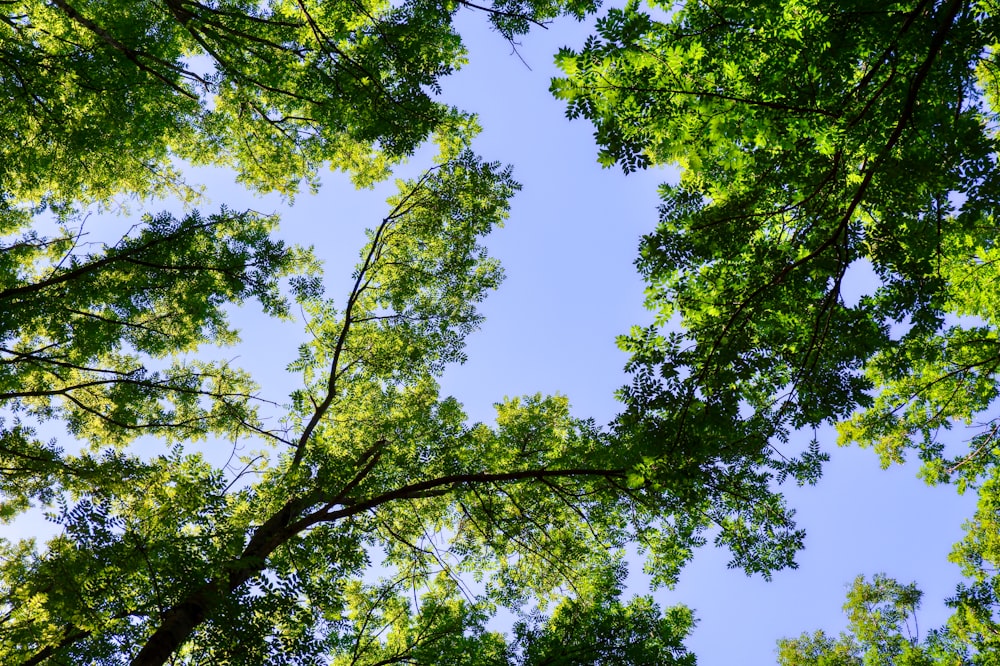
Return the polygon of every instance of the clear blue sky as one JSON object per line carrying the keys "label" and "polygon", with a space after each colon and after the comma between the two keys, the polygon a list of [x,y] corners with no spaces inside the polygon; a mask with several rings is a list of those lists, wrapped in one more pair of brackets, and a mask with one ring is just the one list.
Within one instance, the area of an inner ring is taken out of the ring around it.
{"label": "clear blue sky", "polygon": [[[489,240],[490,251],[504,263],[508,279],[484,304],[485,326],[469,340],[467,364],[449,369],[442,383],[444,391],[458,397],[474,420],[492,420],[492,404],[504,397],[538,392],[567,394],[577,415],[607,422],[618,412],[613,392],[625,382],[623,354],[615,347],[615,336],[651,320],[642,306],[644,285],[633,267],[639,237],[656,225],[657,184],[676,176],[668,170],[655,170],[624,176],[618,169],[600,169],[589,123],[566,120],[563,106],[548,94],[549,79],[558,74],[552,59],[559,46],[580,46],[590,27],[565,20],[523,38],[517,47],[524,64],[504,39],[486,29],[484,16],[466,13],[460,21],[471,64],[444,82],[443,100],[479,114],[484,130],[474,146],[484,157],[512,164],[524,189],[515,199],[509,223]],[[945,559],[953,543],[961,537],[961,522],[972,513],[972,497],[959,498],[952,488],[929,488],[916,478],[914,466],[881,471],[872,452],[837,448],[818,487],[791,490],[790,500],[808,534],[799,569],[779,572],[770,583],[727,568],[728,554],[709,546],[701,550],[675,589],[654,592],[661,605],[683,603],[695,609],[700,622],[688,643],[702,666],[774,664],[776,639],[822,628],[835,634],[847,625],[841,609],[848,585],[856,575],[885,572],[905,582],[916,579],[927,594],[919,620],[921,631],[940,625],[948,615],[941,601],[952,593],[959,571]],[[356,193],[341,175],[327,173],[319,196],[300,195],[292,209],[283,211],[282,236],[297,243],[312,244],[326,261],[327,288],[335,295],[344,291],[363,238],[363,228],[380,220],[391,185]],[[280,370],[295,356],[299,327],[259,328],[252,313],[240,314],[246,343],[239,361],[266,377],[266,396],[281,400],[294,384]],[[649,592],[637,561],[629,593]],[[246,202],[262,211],[282,210],[276,198]],[[228,190],[213,186],[208,193],[219,204]],[[865,291],[865,276],[862,271],[848,288]],[[824,446],[833,447],[834,434],[820,433]],[[425,165],[415,157],[407,171],[416,172]]]}
{"label": "clear blue sky", "polygon": [[[581,47],[590,27],[565,21],[525,37],[517,50],[532,69],[528,71],[502,38],[482,30],[477,16],[466,16],[470,65],[446,83],[445,96],[480,114],[484,132],[477,147],[489,157],[511,162],[525,188],[515,203],[509,227],[499,232],[491,245],[508,270],[508,280],[486,305],[487,323],[469,344],[469,363],[449,374],[445,385],[479,417],[499,395],[538,391],[568,394],[579,415],[607,420],[617,412],[613,391],[624,382],[624,356],[614,346],[614,337],[650,319],[642,307],[642,283],[632,266],[640,234],[651,231],[656,223],[656,185],[675,176],[664,169],[624,176],[617,169],[600,169],[589,123],[564,119],[564,107],[547,93],[550,77],[558,75],[552,59],[559,46]],[[841,610],[848,585],[856,575],[885,572],[906,582],[917,580],[925,591],[924,609],[918,617],[922,632],[943,623],[948,614],[941,601],[952,593],[959,572],[945,557],[961,535],[961,522],[972,513],[973,497],[958,497],[953,488],[929,488],[915,476],[915,465],[882,471],[872,451],[836,449],[818,487],[792,490],[790,501],[808,535],[799,570],[779,572],[770,583],[727,568],[728,554],[709,546],[701,550],[675,590],[655,592],[662,604],[682,602],[696,609],[700,622],[689,643],[703,666],[774,664],[776,639],[822,628],[835,633],[847,625]],[[859,292],[867,289],[864,271],[857,271],[849,288]],[[835,434],[821,433],[823,445],[834,448]],[[638,594],[647,592],[639,575],[631,588]]]}
{"label": "clear blue sky", "polygon": [[[642,308],[643,286],[632,265],[639,236],[656,225],[656,186],[673,175],[661,169],[624,177],[618,170],[600,170],[589,124],[565,120],[563,107],[548,94],[554,52],[562,45],[579,46],[590,30],[565,19],[523,38],[518,49],[530,71],[501,37],[486,30],[483,15],[466,14],[460,23],[470,52],[470,65],[444,82],[444,100],[480,114],[484,131],[474,147],[487,158],[512,163],[524,189],[516,199],[508,225],[489,240],[490,249],[505,265],[508,280],[485,304],[486,324],[468,341],[468,364],[448,370],[442,387],[464,403],[473,420],[491,420],[492,404],[505,396],[539,392],[569,395],[576,415],[608,422],[617,411],[613,391],[624,383],[624,355],[615,348],[614,337],[650,319]],[[837,449],[819,487],[793,491],[790,498],[809,534],[798,570],[779,572],[770,584],[726,568],[727,555],[708,546],[700,552],[675,590],[655,592],[661,604],[684,603],[696,609],[699,625],[689,643],[703,666],[774,663],[775,639],[821,628],[836,632],[846,624],[840,609],[848,583],[857,575],[883,571],[906,582],[917,579],[927,594],[919,623],[922,631],[940,624],[947,615],[940,601],[951,593],[959,573],[945,558],[971,509],[971,498],[958,498],[952,488],[926,488],[910,467],[881,471],[871,452]],[[357,193],[337,174],[324,174],[320,196],[301,195],[289,211],[275,198],[253,199],[228,185],[228,175],[215,173],[208,176],[211,211],[220,204],[282,212],[282,237],[314,246],[326,262],[327,283],[333,294],[343,293],[363,238],[363,229],[381,219],[388,187]],[[263,324],[250,308],[235,315],[247,342],[238,349],[221,352],[257,373],[267,398],[283,401],[295,382],[283,369],[293,359],[302,334],[300,325]],[[647,593],[641,574],[634,577],[630,592]],[[851,286],[864,290],[863,274]],[[820,440],[832,447],[831,432]]]}

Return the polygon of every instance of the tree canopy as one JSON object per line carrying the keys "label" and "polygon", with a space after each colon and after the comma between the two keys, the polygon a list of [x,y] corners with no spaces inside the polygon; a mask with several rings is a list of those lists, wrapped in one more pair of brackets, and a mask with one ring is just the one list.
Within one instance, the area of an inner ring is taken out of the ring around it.
{"label": "tree canopy", "polygon": [[[974,2],[854,3],[693,1],[675,5],[650,4],[670,16],[658,19],[635,3],[611,10],[597,23],[597,33],[578,52],[566,48],[557,57],[566,77],[553,82],[553,92],[567,102],[568,116],[593,121],[602,162],[630,171],[661,162],[681,165],[680,182],[663,186],[659,226],[642,241],[638,266],[649,282],[648,303],[658,314],[658,327],[634,330],[622,343],[633,353],[636,381],[623,393],[631,419],[664,432],[686,449],[702,438],[701,414],[712,414],[713,436],[701,446],[733,449],[760,468],[812,482],[824,455],[810,433],[824,422],[837,424],[842,442],[874,447],[886,467],[914,453],[922,462],[925,480],[979,490],[980,509],[953,555],[973,582],[949,601],[957,611],[948,630],[971,646],[974,662],[992,664],[998,600],[990,535],[997,463],[996,242],[997,182],[997,16],[992,4]],[[870,292],[854,304],[843,297],[844,285],[855,267],[868,266],[876,277]],[[822,649],[835,664],[840,646],[817,639],[806,652]],[[961,445],[945,433],[957,424],[972,431]],[[680,332],[662,333],[669,324],[679,324]]]}
{"label": "tree canopy", "polygon": [[[497,398],[495,423],[473,423],[437,383],[482,320],[478,305],[503,278],[483,239],[505,220],[518,186],[511,168],[475,154],[476,116],[449,104],[439,85],[466,57],[455,14],[476,11],[510,42],[559,16],[583,17],[598,8],[586,1],[406,2],[17,2],[6,4],[0,31],[3,143],[0,149],[0,398],[0,518],[10,521],[40,508],[58,530],[48,541],[0,542],[0,659],[6,664],[693,664],[683,642],[695,619],[683,605],[663,609],[648,596],[622,600],[629,547],[638,546],[656,583],[669,585],[707,539],[731,550],[732,565],[765,577],[794,564],[804,536],[780,492],[782,482],[816,483],[827,455],[814,429],[836,423],[843,441],[873,446],[888,466],[915,451],[927,481],[976,490],[980,505],[953,557],[968,578],[951,601],[953,619],[924,639],[906,630],[920,600],[919,588],[883,576],[857,581],[848,598],[849,632],[834,640],[821,632],[782,642],[778,659],[786,664],[993,663],[1000,601],[996,531],[997,419],[996,234],[997,20],[989,3],[923,0],[909,3],[730,2],[636,3],[604,10],[595,37],[556,56],[565,76],[551,85],[571,116],[593,122],[601,163],[631,171],[659,164],[680,165],[680,181],[663,187],[659,226],[642,240],[638,262],[656,321],[621,338],[632,382],[620,391],[622,413],[606,427],[571,415],[566,397]],[[293,195],[325,166],[347,172],[360,187],[385,179],[429,141],[438,147],[419,176],[403,178],[370,228],[346,294],[329,298],[312,251],[274,240],[276,217],[230,208],[204,215],[188,165],[228,166],[252,190]],[[300,317],[309,337],[290,368],[301,380],[274,424],[249,373],[199,351],[237,339],[227,309],[251,301],[274,318]],[[85,243],[87,212],[125,205],[145,210],[141,221],[115,243]],[[210,462],[205,447],[236,441],[248,450],[236,475]],[[857,303],[844,299],[844,283],[860,265],[871,266],[880,283]],[[964,449],[941,435],[956,422],[976,425]],[[168,194],[189,206],[184,216],[147,210]],[[518,619],[506,635],[489,622],[503,608]],[[45,440],[47,422],[63,423],[67,434]]]}

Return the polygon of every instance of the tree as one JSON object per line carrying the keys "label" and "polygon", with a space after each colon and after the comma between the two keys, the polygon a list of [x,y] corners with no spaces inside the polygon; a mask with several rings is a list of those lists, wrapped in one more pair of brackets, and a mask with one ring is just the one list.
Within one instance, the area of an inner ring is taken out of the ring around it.
{"label": "tree", "polygon": [[637,597],[627,604],[619,603],[620,581],[598,579],[599,587],[576,598],[565,599],[548,620],[531,626],[521,622],[515,632],[520,643],[525,645],[523,663],[527,666],[584,666],[592,664],[656,664],[690,666],[695,665],[695,656],[683,648],[682,642],[694,622],[691,611],[681,606],[670,608],[664,616],[650,597]]}
{"label": "tree", "polygon": [[805,633],[797,639],[786,639],[779,641],[779,662],[782,666],[841,665],[875,666],[885,664],[917,666],[930,666],[936,664],[954,666],[983,662],[970,661],[968,645],[945,632],[932,630],[924,640],[920,639],[916,615],[922,595],[915,584],[902,585],[885,575],[876,574],[870,583],[860,576],[852,584],[844,609],[849,619],[848,631],[834,640],[821,631],[811,634]]}
{"label": "tree", "polygon": [[[989,529],[996,493],[998,412],[997,211],[1000,194],[997,164],[997,13],[990,3],[922,0],[896,3],[690,1],[678,4],[651,2],[648,12],[637,1],[607,12],[584,47],[558,54],[565,77],[553,82],[553,93],[566,101],[568,116],[592,121],[602,163],[629,171],[655,164],[675,163],[683,170],[679,182],[663,186],[659,227],[643,240],[638,265],[649,285],[648,302],[658,315],[655,327],[634,329],[621,343],[633,356],[634,382],[623,393],[631,430],[653,429],[674,447],[644,464],[643,478],[656,479],[675,448],[697,452],[700,459],[739,460],[758,475],[757,493],[774,480],[816,481],[825,455],[812,433],[823,423],[837,423],[842,442],[874,447],[886,467],[915,452],[927,481],[978,489],[980,509],[956,555],[973,584],[959,588],[953,627],[988,664],[998,598],[991,567],[996,561]],[[855,303],[844,295],[853,270],[866,268],[875,275],[873,288]],[[968,427],[967,447],[945,435],[957,423]],[[822,636],[814,646],[834,649]]]}
{"label": "tree", "polygon": [[[11,4],[0,27],[0,84],[5,98],[2,207],[0,396],[7,416],[0,429],[2,512],[5,521],[39,507],[59,530],[49,542],[0,543],[0,658],[5,664],[328,663],[692,663],[681,642],[694,620],[685,608],[661,610],[648,599],[619,602],[624,545],[638,539],[650,553],[653,572],[668,583],[700,540],[700,510],[725,492],[725,480],[678,479],[677,489],[648,483],[632,472],[650,452],[648,439],[623,437],[571,416],[565,398],[534,396],[498,403],[496,425],[469,423],[456,399],[439,396],[436,378],[446,364],[462,360],[464,338],[480,323],[476,305],[500,280],[501,270],[482,247],[482,237],[505,218],[516,184],[509,169],[470,152],[475,119],[434,99],[436,81],[461,63],[462,46],[450,23],[460,6],[485,12],[508,39],[560,13],[581,14],[590,5],[504,2],[491,7],[459,3],[74,3]],[[178,161],[232,166],[249,187],[291,193],[323,163],[349,171],[360,185],[379,179],[431,137],[440,151],[421,177],[401,182],[383,218],[373,222],[345,301],[327,299],[311,252],[270,239],[276,219],[250,212],[151,214],[118,242],[92,247],[83,238],[88,205],[108,208],[173,192],[196,204],[197,188],[183,179]],[[276,428],[264,421],[254,380],[236,367],[188,354],[235,339],[225,308],[252,299],[280,318],[296,303],[312,336],[291,368],[303,378]],[[254,448],[235,477],[208,462],[200,447],[219,440]],[[509,639],[486,628],[497,607],[536,609]],[[48,420],[65,424],[68,434],[45,441],[42,432]],[[480,577],[481,591],[465,588],[462,573]]]}
{"label": "tree", "polygon": [[[9,344],[24,389],[5,396],[14,409],[35,418],[62,416],[94,453],[75,454],[33,440],[31,428],[17,423],[5,433],[7,514],[34,502],[51,507],[49,516],[63,530],[40,551],[29,541],[3,547],[4,626],[0,648],[5,663],[324,663],[518,663],[547,663],[545,640],[586,627],[615,663],[641,663],[651,651],[685,660],[680,640],[691,623],[690,613],[676,608],[664,616],[647,600],[620,605],[610,583],[584,594],[619,569],[620,547],[637,534],[653,534],[668,519],[668,499],[627,479],[640,450],[608,446],[607,436],[590,423],[570,418],[566,399],[534,397],[499,404],[496,428],[467,423],[457,400],[439,397],[434,377],[446,363],[460,358],[464,336],[477,325],[476,303],[501,278],[498,265],[486,255],[479,238],[502,220],[515,185],[508,171],[462,150],[414,181],[402,182],[386,216],[371,230],[346,301],[338,306],[322,296],[312,275],[298,275],[295,294],[313,336],[294,365],[304,378],[280,429],[267,429],[254,412],[253,388],[247,378],[219,369],[174,368],[165,376],[131,365],[144,357],[119,355],[98,335],[110,326],[119,347],[131,344],[155,361],[156,342],[202,341],[202,327],[226,333],[217,301],[255,294],[280,314],[274,283],[294,255],[257,237],[253,254],[225,236],[230,219],[148,220],[148,229],[99,255],[40,266],[43,279],[4,291],[9,300],[54,289],[50,311],[23,314]],[[496,604],[516,607],[565,585],[576,585],[578,600],[525,633],[522,648],[483,628]],[[191,441],[210,434],[256,443],[262,450],[244,458],[244,473],[231,479],[209,464]],[[138,433],[157,435],[169,445],[162,454],[143,455],[127,446]],[[366,575],[374,550],[383,553],[391,574],[375,582]],[[474,595],[460,587],[460,571],[486,575],[485,591]],[[52,318],[80,310],[80,323],[59,339]],[[207,254],[206,228],[233,257]],[[261,233],[253,218],[239,219],[236,234]],[[185,289],[180,308],[169,307],[175,287]],[[663,635],[661,647],[645,643],[650,631]],[[49,381],[51,390],[34,389],[31,381]],[[226,258],[236,277],[222,270]]]}
{"label": "tree", "polygon": [[124,192],[141,195],[182,189],[175,161],[232,166],[250,187],[292,193],[323,164],[350,171],[360,183],[386,177],[388,167],[411,154],[430,134],[463,135],[470,118],[433,98],[439,80],[463,63],[463,46],[451,23],[459,9],[481,10],[508,39],[562,13],[581,15],[590,6],[585,2],[512,1],[490,6],[459,2],[407,2],[394,5],[381,0],[334,4],[301,0],[263,2],[176,0],[129,3],[24,0],[9,4],[0,28],[4,133],[9,138],[0,157],[5,196],[20,200],[105,200]]}
{"label": "tree", "polygon": [[[553,88],[570,103],[569,113],[594,119],[603,159],[630,169],[654,162],[680,160],[685,168],[679,185],[664,186],[660,228],[645,239],[639,264],[652,285],[650,300],[663,324],[677,314],[697,351],[676,351],[666,342],[636,334],[628,344],[667,348],[671,364],[693,367],[698,388],[727,406],[745,399],[767,435],[846,417],[857,407],[868,408],[844,428],[844,437],[877,446],[888,462],[899,458],[917,433],[915,445],[927,460],[941,458],[932,434],[955,418],[970,419],[988,409],[993,397],[990,351],[982,347],[991,335],[991,216],[995,198],[990,15],[975,3],[923,3],[881,11],[841,3],[835,8],[783,3],[691,3],[672,15],[670,23],[656,22],[633,6],[612,12],[598,25],[603,39],[592,39],[579,54],[565,50],[560,57],[568,76]],[[881,281],[879,288],[856,304],[847,304],[840,293],[849,267],[868,261]],[[933,466],[933,479],[947,479],[960,458]],[[956,326],[946,316],[967,318]]]}
{"label": "tree", "polygon": [[[3,543],[0,655],[5,663],[336,663],[692,663],[681,642],[694,621],[683,607],[662,611],[646,598],[620,602],[625,544],[638,543],[656,582],[668,584],[708,537],[732,549],[734,565],[765,574],[793,564],[803,538],[775,485],[787,479],[815,482],[825,456],[818,442],[788,447],[821,423],[839,421],[845,438],[875,445],[889,462],[916,448],[932,481],[977,486],[996,469],[994,280],[995,120],[994,20],[985,4],[924,1],[873,9],[869,4],[690,2],[656,21],[635,3],[609,12],[582,51],[559,54],[568,77],[553,86],[575,114],[594,120],[604,162],[631,169],[676,160],[686,168],[680,184],[664,188],[661,226],[643,242],[640,261],[659,320],[623,339],[635,380],[621,392],[626,409],[607,430],[571,416],[565,398],[533,396],[499,402],[495,425],[469,423],[456,399],[439,395],[437,378],[445,365],[462,360],[464,338],[480,323],[476,305],[502,277],[481,239],[504,219],[517,186],[509,169],[471,153],[476,119],[436,98],[439,80],[463,63],[463,47],[452,21],[460,8],[484,12],[508,40],[560,14],[580,16],[594,8],[587,2],[224,2],[53,2],[10,4],[0,29],[0,81],[5,102],[0,201],[3,224],[0,384],[7,419],[0,428],[4,519],[41,506],[61,532],[44,545]],[[374,221],[345,299],[326,299],[311,253],[270,239],[274,218],[224,209],[215,215],[151,215],[117,243],[88,249],[82,227],[89,205],[107,208],[172,193],[196,204],[197,188],[182,178],[181,163],[230,166],[250,188],[292,195],[325,164],[347,171],[360,186],[383,178],[430,139],[440,150],[423,175],[401,183],[383,218]],[[303,378],[277,428],[267,424],[253,379],[229,364],[183,355],[234,339],[224,309],[253,297],[272,315],[286,316],[296,303],[312,336],[291,368]],[[959,590],[950,636],[972,643],[973,658],[988,659],[994,607],[991,487],[982,484],[983,507],[958,558],[968,565],[973,584]],[[199,448],[207,437],[255,448],[235,478],[209,463]],[[966,453],[948,453],[935,435],[955,418],[987,421]],[[882,280],[879,290],[853,305],[841,295],[849,270],[869,262]],[[500,606],[525,614],[511,637],[492,632],[487,621]],[[42,442],[41,426],[52,419],[66,424],[70,437]],[[886,583],[877,604],[915,593]],[[822,637],[804,648],[809,655],[843,646]],[[45,234],[47,212],[60,230]]]}

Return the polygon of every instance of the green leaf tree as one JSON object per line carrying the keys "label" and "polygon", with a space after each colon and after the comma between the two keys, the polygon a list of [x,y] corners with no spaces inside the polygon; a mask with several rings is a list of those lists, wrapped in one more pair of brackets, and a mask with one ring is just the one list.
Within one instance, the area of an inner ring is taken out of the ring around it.
{"label": "green leaf tree", "polygon": [[598,579],[596,589],[561,602],[550,618],[534,625],[523,623],[516,628],[518,643],[522,648],[524,666],[585,666],[593,664],[659,664],[674,666],[694,666],[696,656],[684,649],[682,641],[695,622],[690,610],[681,606],[670,608],[664,615],[650,597],[636,597],[626,604],[619,602],[620,581]]}
{"label": "green leaf tree", "polygon": [[[402,181],[385,217],[371,229],[345,302],[333,303],[305,276],[295,292],[313,337],[292,367],[304,378],[280,429],[266,429],[251,409],[252,384],[235,391],[160,390],[145,404],[146,373],[110,384],[125,396],[92,394],[105,386],[75,366],[66,370],[66,388],[45,396],[24,395],[25,409],[41,418],[62,414],[97,453],[81,457],[34,445],[27,428],[11,428],[11,460],[19,466],[5,490],[14,509],[40,502],[61,532],[39,549],[32,541],[6,545],[0,578],[6,600],[0,653],[5,663],[325,663],[543,663],[549,633],[582,631],[597,638],[595,658],[639,665],[654,653],[689,661],[680,641],[691,625],[690,612],[678,608],[663,614],[646,600],[623,605],[614,597],[585,595],[619,566],[624,544],[638,535],[667,527],[669,501],[649,487],[629,487],[627,476],[642,452],[609,444],[606,433],[570,416],[565,398],[532,397],[499,403],[495,427],[468,423],[456,400],[439,396],[435,378],[447,363],[461,358],[464,337],[480,321],[475,305],[500,279],[500,269],[481,246],[481,237],[506,216],[509,198],[517,188],[508,170],[463,151],[412,181]],[[484,628],[498,605],[516,609],[534,601],[559,600],[563,586],[576,586],[575,602],[564,602],[538,638],[526,631],[523,648]],[[234,439],[259,441],[261,454],[245,459],[246,475],[230,480],[189,443],[198,436],[221,432]],[[173,445],[161,454],[144,457],[124,447],[132,430],[160,435]],[[125,267],[168,264],[131,250],[148,246],[140,238],[122,243]],[[386,575],[375,581],[369,572],[375,554],[383,555]],[[482,592],[462,588],[463,571],[481,577]],[[75,277],[53,277],[38,284],[76,285]],[[123,402],[133,411],[110,415],[100,410]],[[138,279],[116,281],[106,278],[125,294]],[[254,288],[270,304],[271,284]],[[80,270],[70,261],[56,275]],[[243,279],[253,275],[241,257]],[[55,301],[77,307],[68,296]]]}
{"label": "green leaf tree", "polygon": [[[622,391],[628,408],[621,422],[629,433],[650,431],[662,448],[639,472],[653,483],[683,454],[726,463],[759,506],[785,477],[808,483],[817,480],[825,454],[812,433],[822,424],[838,424],[841,441],[874,448],[885,467],[916,455],[926,481],[979,490],[980,508],[955,556],[971,579],[951,602],[957,608],[952,628],[986,664],[991,657],[997,604],[991,512],[996,503],[998,398],[997,241],[998,184],[997,11],[991,3],[923,0],[896,3],[691,1],[635,3],[609,10],[580,50],[564,49],[557,58],[565,76],[552,82],[552,92],[566,102],[568,116],[593,122],[601,163],[630,171],[662,163],[680,167],[680,181],[662,187],[659,225],[642,242],[637,265],[648,282],[647,303],[656,314],[655,326],[635,329],[621,343],[632,356],[633,383]],[[799,663],[861,663],[850,645],[822,637],[800,640]],[[868,294],[850,297],[853,270],[871,274]],[[724,529],[722,537],[740,543],[741,531]],[[957,426],[965,429],[965,438],[947,434]]]}
{"label": "green leaf tree", "polygon": [[[843,421],[843,436],[876,446],[889,462],[913,447],[926,460],[929,480],[977,484],[993,467],[992,420],[967,454],[946,458],[934,435],[954,419],[979,419],[994,403],[993,203],[995,195],[993,17],[976,2],[918,2],[877,11],[857,3],[687,3],[659,22],[633,4],[610,11],[582,52],[559,54],[568,78],[553,84],[572,112],[595,121],[602,161],[632,169],[673,160],[686,167],[680,185],[664,188],[661,226],[644,241],[640,262],[659,321],[622,339],[635,380],[621,392],[626,408],[608,431],[570,415],[566,398],[534,396],[502,401],[492,425],[469,422],[456,399],[439,395],[437,378],[481,320],[475,306],[502,278],[481,239],[504,219],[517,186],[509,170],[468,151],[476,119],[436,98],[439,80],[463,63],[464,49],[452,21],[459,10],[483,11],[508,40],[559,14],[583,15],[592,3],[502,0],[486,7],[466,2],[53,2],[8,4],[0,30],[4,143],[0,150],[0,280],[0,396],[7,411],[0,435],[2,518],[41,506],[60,532],[46,543],[4,543],[0,572],[0,659],[10,664],[391,664],[693,663],[681,642],[694,622],[686,608],[661,610],[646,598],[620,602],[621,562],[628,542],[640,545],[655,581],[668,584],[710,535],[751,574],[791,566],[803,538],[774,481],[815,482],[825,455],[815,440],[786,453],[788,441],[827,421]],[[324,165],[349,172],[359,186],[381,180],[428,139],[440,146],[432,168],[399,186],[382,219],[373,221],[345,299],[327,299],[311,253],[270,240],[274,219],[225,209],[216,215],[152,215],[119,242],[90,251],[80,241],[85,208],[175,193],[193,203],[198,189],[181,178],[178,162],[230,166],[250,188],[292,195]],[[263,421],[253,379],[227,364],[180,358],[206,344],[233,341],[224,307],[253,298],[278,317],[296,302],[312,336],[291,368],[303,379],[276,428]],[[208,462],[200,443],[216,436],[258,447],[235,480]],[[854,306],[841,297],[847,271],[866,260],[881,278],[880,290]],[[962,598],[971,619],[955,630],[985,636],[992,607],[986,579]],[[510,638],[489,630],[488,620],[501,607],[530,613]],[[75,438],[43,443],[35,425],[60,419]],[[144,435],[164,446],[142,456],[131,446]],[[62,226],[52,238],[39,232],[45,210]],[[962,557],[994,557],[984,540]]]}
{"label": "green leaf tree", "polygon": [[231,166],[250,187],[293,193],[304,179],[314,184],[315,170],[322,164],[349,171],[360,184],[386,177],[388,167],[409,155],[432,133],[454,137],[467,133],[468,116],[434,98],[441,79],[464,63],[464,47],[452,24],[459,10],[483,12],[508,39],[561,14],[582,16],[592,5],[585,1],[515,0],[486,4],[416,0],[399,3],[380,0],[343,3],[302,0],[268,2],[175,0],[120,3],[71,0],[6,3],[0,27],[0,55],[4,145],[0,159],[5,196],[20,200],[102,200],[121,194],[186,193],[174,161]]}
{"label": "green leaf tree", "polygon": [[922,595],[914,584],[903,585],[882,574],[877,574],[869,581],[859,575],[849,590],[844,610],[849,620],[848,630],[835,639],[821,631],[779,641],[778,660],[781,666],[869,666],[895,665],[918,666],[958,666],[991,662],[970,658],[967,645],[947,632],[932,630],[921,640],[916,615]]}
{"label": "green leaf tree", "polygon": [[[475,306],[501,279],[500,267],[486,255],[481,238],[504,219],[516,185],[507,169],[469,152],[475,118],[435,99],[438,81],[463,63],[464,49],[451,23],[459,9],[481,11],[508,40],[559,14],[582,15],[591,4],[505,1],[490,6],[459,2],[191,2],[103,3],[62,1],[7,4],[0,27],[0,85],[4,102],[0,176],[0,389],[5,419],[0,426],[0,519],[14,520],[32,507],[43,510],[58,532],[47,541],[0,542],[0,661],[6,664],[241,664],[538,663],[534,633],[510,640],[485,627],[497,608],[576,604],[551,628],[540,618],[539,639],[584,626],[619,663],[637,663],[653,652],[687,659],[680,641],[692,624],[689,611],[657,609],[649,601],[618,602],[618,591],[583,594],[619,567],[622,548],[634,535],[672,530],[668,499],[628,477],[642,452],[612,445],[594,424],[571,417],[565,398],[536,396],[500,402],[495,427],[468,422],[456,399],[439,396],[436,379],[446,364],[463,360],[464,339],[481,321]],[[87,207],[109,208],[171,194],[195,204],[198,184],[184,182],[178,162],[232,167],[249,188],[291,195],[324,164],[349,172],[360,186],[382,178],[429,139],[440,151],[423,177],[400,183],[384,217],[372,224],[345,301],[327,299],[311,252],[272,240],[275,218],[223,208],[218,214],[150,215],[115,243],[85,243]],[[253,298],[271,315],[285,317],[296,302],[312,336],[291,368],[303,378],[276,428],[261,418],[259,388],[243,370],[190,355],[207,346],[235,341],[225,310]],[[221,441],[257,447],[236,478],[209,462],[202,448]],[[650,547],[669,565],[678,546],[666,538]],[[65,424],[68,435],[42,441],[47,420]],[[649,630],[661,637],[647,649],[638,642]]]}
{"label": "green leaf tree", "polygon": [[[593,120],[603,160],[631,169],[654,163],[680,163],[680,184],[663,187],[660,228],[643,241],[639,266],[650,283],[649,302],[663,325],[678,316],[685,332],[678,342],[637,331],[624,342],[655,357],[636,362],[692,368],[686,385],[733,411],[746,400],[741,423],[763,420],[755,429],[770,439],[794,429],[842,419],[863,408],[843,429],[845,438],[876,446],[888,463],[914,447],[929,461],[942,457],[932,434],[956,419],[969,419],[988,410],[994,396],[989,340],[994,333],[991,292],[995,155],[991,14],[976,3],[919,3],[877,11],[849,3],[830,8],[814,3],[687,3],[664,21],[655,21],[635,5],[609,12],[583,50],[559,54],[567,78],[555,81],[552,90],[569,103],[569,114]],[[849,267],[868,263],[878,277],[877,289],[858,303],[848,303],[841,292]],[[930,469],[941,479],[962,474],[950,462]]]}

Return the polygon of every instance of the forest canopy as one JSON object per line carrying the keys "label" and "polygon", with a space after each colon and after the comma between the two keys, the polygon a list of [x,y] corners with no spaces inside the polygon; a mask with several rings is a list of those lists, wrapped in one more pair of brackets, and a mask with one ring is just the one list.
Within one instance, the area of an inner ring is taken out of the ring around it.
{"label": "forest canopy", "polygon": [[[805,537],[781,491],[784,483],[818,483],[832,443],[813,436],[820,426],[837,425],[841,440],[876,449],[886,467],[916,455],[925,481],[975,493],[979,504],[952,556],[966,578],[949,601],[949,622],[922,635],[911,628],[922,595],[917,584],[879,575],[856,579],[845,604],[850,627],[837,638],[818,631],[780,642],[781,664],[992,664],[999,648],[998,474],[996,234],[997,20],[992,4],[973,2],[691,2],[602,8],[585,1],[240,1],[6,2],[0,29],[0,226],[0,518],[8,522],[44,514],[57,530],[51,539],[0,540],[0,660],[5,664],[694,664],[684,641],[696,619],[687,606],[660,607],[648,594],[622,599],[631,553],[638,549],[655,584],[670,585],[706,541],[729,551],[732,566],[765,578],[794,564]],[[467,62],[458,15],[475,14],[515,48],[537,28],[596,17],[594,36],[555,55],[563,74],[550,88],[573,120],[593,123],[597,160],[630,172],[661,164],[680,167],[680,182],[661,186],[659,218],[641,242],[637,262],[656,323],[632,328],[618,343],[629,356],[619,415],[606,425],[572,415],[566,396],[498,397],[493,423],[474,423],[438,383],[482,321],[480,304],[504,277],[484,239],[506,219],[519,188],[512,167],[476,154],[476,113],[450,104],[441,82]],[[319,187],[319,169],[343,170],[361,188],[397,176],[396,191],[371,221],[348,288],[330,298],[314,250],[277,239],[278,217],[229,205],[203,213],[190,169],[202,165],[230,168],[249,191],[285,195]],[[280,405],[267,404],[251,373],[204,351],[239,338],[229,316],[237,304],[299,323],[309,335],[290,367],[300,386]],[[120,240],[96,245],[84,241],[87,216],[126,205],[142,216]],[[848,271],[869,265],[879,284],[856,304],[843,297]],[[239,468],[216,465],[207,450],[240,444]],[[958,423],[975,430],[959,450],[944,433]],[[181,216],[156,209],[165,196],[184,204]],[[501,611],[515,614],[506,633],[492,619]],[[406,160],[423,161],[414,177],[400,171]]]}

